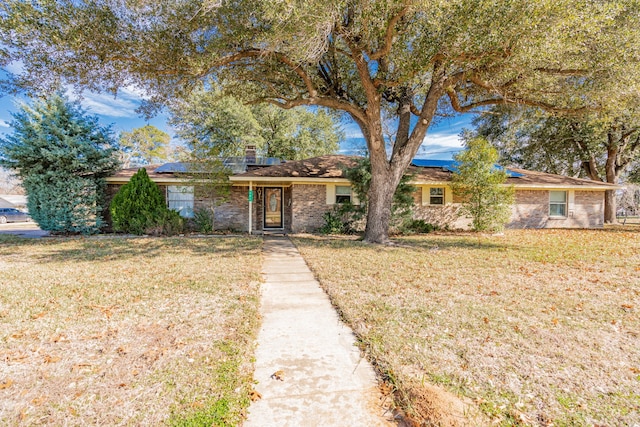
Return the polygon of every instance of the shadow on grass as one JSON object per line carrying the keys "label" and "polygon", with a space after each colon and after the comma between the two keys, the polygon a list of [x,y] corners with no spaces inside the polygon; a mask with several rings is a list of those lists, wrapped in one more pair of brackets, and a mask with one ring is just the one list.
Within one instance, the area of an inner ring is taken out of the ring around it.
{"label": "shadow on grass", "polygon": [[109,261],[136,258],[146,259],[153,258],[168,252],[188,252],[196,256],[203,256],[214,254],[221,258],[232,258],[260,248],[261,239],[254,237],[221,237],[197,238],[180,237],[162,238],[154,237],[150,238],[102,237],[61,237],[42,239],[27,239],[14,236],[0,236],[0,256],[15,256],[25,251],[30,262],[62,262],[69,261],[78,262],[101,261]]}
{"label": "shadow on grass", "polygon": [[345,238],[341,236],[320,236],[308,237],[296,236],[295,240],[305,245],[312,246],[338,249],[342,248],[363,249],[380,248],[380,250],[392,250],[396,248],[401,248],[407,250],[413,250],[421,252],[432,250],[468,249],[473,250],[493,250],[502,251],[519,249],[519,247],[485,237],[471,234],[459,235],[437,234],[439,235],[425,235],[396,237],[392,238],[392,244],[387,246],[370,244],[354,238]]}

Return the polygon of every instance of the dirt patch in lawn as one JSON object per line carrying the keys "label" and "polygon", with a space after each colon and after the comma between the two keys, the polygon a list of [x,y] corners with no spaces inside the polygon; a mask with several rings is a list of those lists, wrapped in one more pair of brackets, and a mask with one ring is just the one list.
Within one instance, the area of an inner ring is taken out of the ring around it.
{"label": "dirt patch in lawn", "polygon": [[161,424],[230,425],[241,423],[251,386],[253,342],[258,326],[258,288],[261,263],[261,240],[248,238],[170,239],[63,239],[25,240],[0,236],[0,420],[5,425],[157,425]]}
{"label": "dirt patch in lawn", "polygon": [[[477,407],[494,425],[575,426],[599,425],[616,426],[640,424],[640,277],[640,234],[634,229],[617,228],[608,230],[513,230],[499,236],[441,234],[395,240],[400,245],[389,247],[371,246],[358,241],[297,237],[295,243],[345,319],[358,335],[373,362],[406,399],[398,402],[409,414],[422,422],[431,423],[428,405],[422,410],[430,385],[438,385]],[[422,392],[416,385],[426,385]]]}

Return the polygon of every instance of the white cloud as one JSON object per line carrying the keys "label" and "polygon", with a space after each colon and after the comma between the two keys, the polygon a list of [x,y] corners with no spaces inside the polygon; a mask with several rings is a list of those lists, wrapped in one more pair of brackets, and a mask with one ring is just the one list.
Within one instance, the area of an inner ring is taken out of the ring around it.
{"label": "white cloud", "polygon": [[10,126],[10,125],[7,121],[3,120],[0,119],[0,127],[2,127],[9,128]]}
{"label": "white cloud", "polygon": [[144,92],[133,86],[130,86],[120,89],[117,95],[89,92],[83,92],[81,96],[76,95],[69,87],[67,93],[70,99],[80,101],[81,105],[91,113],[109,117],[135,117],[138,115],[135,110],[144,98]]}
{"label": "white cloud", "polygon": [[444,147],[459,148],[463,146],[463,143],[458,133],[454,134],[436,133],[434,134],[427,134],[422,145],[422,147],[433,145]]}

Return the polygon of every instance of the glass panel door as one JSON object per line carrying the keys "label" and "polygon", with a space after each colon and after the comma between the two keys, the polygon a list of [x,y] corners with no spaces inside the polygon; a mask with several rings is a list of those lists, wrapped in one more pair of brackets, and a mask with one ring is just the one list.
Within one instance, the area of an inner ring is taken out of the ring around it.
{"label": "glass panel door", "polygon": [[275,188],[265,187],[264,192],[263,206],[264,208],[264,228],[283,228],[283,224],[282,219],[283,215],[282,208],[282,188]]}

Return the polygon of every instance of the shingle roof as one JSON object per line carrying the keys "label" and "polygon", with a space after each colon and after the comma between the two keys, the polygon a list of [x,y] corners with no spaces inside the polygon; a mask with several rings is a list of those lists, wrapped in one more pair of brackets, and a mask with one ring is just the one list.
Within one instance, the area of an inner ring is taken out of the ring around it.
{"label": "shingle roof", "polygon": [[[249,178],[310,178],[314,179],[343,178],[343,169],[351,167],[355,165],[359,157],[340,155],[327,155],[308,159],[288,162],[283,164],[249,172],[235,176],[238,181],[245,181]],[[508,178],[507,183],[520,187],[584,187],[608,189],[614,189],[619,187],[606,183],[584,179],[574,178],[514,168],[507,168],[515,175]],[[421,167],[412,165],[408,168],[407,172],[413,175],[412,181],[416,183],[443,183],[451,180],[452,172],[446,168],[435,164],[431,167]]]}
{"label": "shingle roof", "polygon": [[[353,167],[360,157],[337,155],[326,155],[307,159],[287,162],[277,165],[254,170],[241,174],[232,176],[231,180],[240,182],[249,181],[253,178],[262,179],[269,178],[281,180],[286,180],[290,178],[301,179],[337,179],[344,178],[343,169]],[[620,188],[615,185],[591,180],[568,177],[514,168],[508,168],[520,176],[508,177],[507,183],[519,187],[561,188],[570,187],[580,187],[605,190]],[[417,183],[443,183],[451,180],[452,172],[442,167],[420,167],[411,165],[407,172],[413,175],[412,182]],[[148,165],[144,167],[151,179],[160,182],[174,176],[170,173],[157,173],[156,169],[161,165]],[[140,168],[129,168],[117,172],[109,178],[114,181],[127,181]]]}
{"label": "shingle roof", "polygon": [[290,161],[279,165],[252,171],[236,176],[239,177],[260,177],[283,178],[295,177],[296,178],[343,178],[343,168],[354,167],[359,157],[340,155],[326,155],[307,159],[295,161]]}

